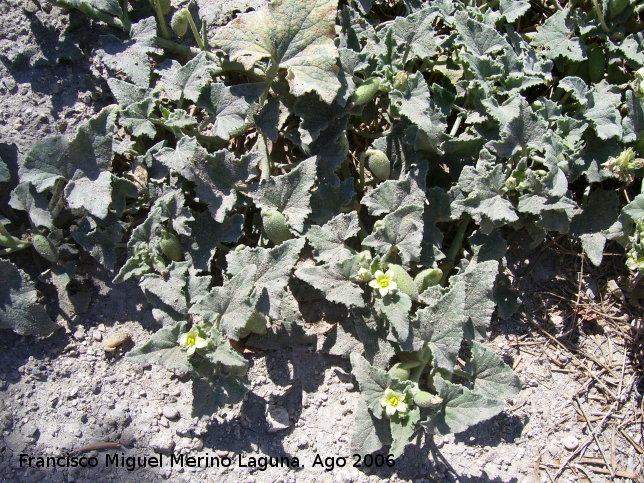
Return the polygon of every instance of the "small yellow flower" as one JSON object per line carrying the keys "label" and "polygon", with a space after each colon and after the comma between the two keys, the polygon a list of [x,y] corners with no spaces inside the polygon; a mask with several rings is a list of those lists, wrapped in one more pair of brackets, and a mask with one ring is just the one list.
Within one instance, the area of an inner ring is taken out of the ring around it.
{"label": "small yellow flower", "polygon": [[188,355],[192,355],[198,349],[205,348],[208,344],[207,339],[203,337],[202,338],[203,334],[198,328],[194,327],[191,330],[181,335],[179,339],[179,345],[184,348],[187,348]]}
{"label": "small yellow flower", "polygon": [[395,281],[393,281],[394,273],[392,269],[390,269],[383,273],[381,270],[377,270],[374,275],[374,279],[369,282],[369,286],[377,290],[382,297],[386,296],[389,293],[394,293],[397,289],[397,285]]}
{"label": "small yellow flower", "polygon": [[397,413],[407,413],[409,409],[409,405],[405,402],[406,396],[404,393],[392,390],[391,388],[387,388],[385,392],[380,401],[381,406],[385,409],[386,414],[390,417]]}

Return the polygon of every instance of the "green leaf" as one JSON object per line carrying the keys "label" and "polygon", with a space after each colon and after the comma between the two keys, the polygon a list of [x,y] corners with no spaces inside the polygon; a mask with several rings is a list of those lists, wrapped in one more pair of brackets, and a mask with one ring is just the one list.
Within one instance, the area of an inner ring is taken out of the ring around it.
{"label": "green leaf", "polygon": [[644,194],[639,194],[627,205],[622,210],[632,221],[636,221],[644,219]]}
{"label": "green leaf", "polygon": [[390,429],[392,437],[390,452],[395,459],[402,455],[407,444],[410,443],[413,436],[417,428],[417,424],[420,419],[420,410],[418,407],[414,407],[403,417],[394,416],[390,420]]}
{"label": "green leaf", "polygon": [[148,88],[150,84],[151,69],[149,53],[157,52],[155,41],[157,34],[157,25],[154,17],[147,17],[132,25],[129,39],[123,41],[112,35],[101,35],[101,48],[97,50],[97,56],[111,71],[124,73],[128,80],[140,87]]}
{"label": "green leaf", "polygon": [[575,26],[570,16],[570,10],[566,8],[558,11],[547,19],[538,30],[532,42],[534,46],[544,48],[546,57],[554,60],[556,57],[563,57],[569,60],[576,61],[583,61],[586,57],[586,49],[580,38],[574,35]]}
{"label": "green leaf", "polygon": [[499,5],[499,11],[502,17],[509,23],[514,23],[518,19],[524,15],[530,8],[530,2],[526,0],[500,0]]}
{"label": "green leaf", "polygon": [[392,294],[388,294],[384,297],[376,301],[375,306],[378,311],[382,312],[393,329],[397,339],[403,348],[409,347],[410,325],[410,319],[409,315],[412,305],[412,301],[408,295],[399,290]]}
{"label": "green leaf", "polygon": [[45,194],[37,192],[35,186],[28,182],[22,182],[12,191],[9,204],[14,209],[27,212],[32,224],[36,227],[42,227],[51,228],[53,225],[52,215],[49,209],[49,202]]}
{"label": "green leaf", "polygon": [[391,436],[388,421],[386,418],[381,419],[377,418],[371,413],[366,405],[359,401],[354,411],[355,418],[351,443],[351,447],[352,453],[356,453],[363,456],[381,450],[383,446],[391,444]]}
{"label": "green leaf", "polygon": [[488,144],[501,156],[508,157],[529,147],[540,149],[544,148],[544,140],[547,130],[547,125],[543,119],[535,113],[524,98],[520,96],[520,101],[515,116],[508,122],[503,125],[501,132],[501,140],[498,142],[494,141]]}
{"label": "green leaf", "polygon": [[376,216],[383,214],[390,213],[406,205],[423,206],[426,200],[424,179],[426,175],[426,170],[420,170],[419,174],[409,173],[402,179],[398,180],[387,180],[381,183],[374,189],[362,198],[361,203],[366,206],[370,214]]}
{"label": "green leaf", "polygon": [[384,224],[382,228],[377,229],[363,240],[363,246],[374,248],[378,253],[383,254],[387,253],[392,247],[396,248],[403,262],[407,264],[410,262],[417,261],[420,257],[423,234],[423,221],[422,217],[423,211],[422,207],[411,205],[406,205],[387,215],[382,220]]}
{"label": "green leaf", "polygon": [[172,59],[160,73],[161,77],[158,82],[156,88],[162,91],[165,96],[169,99],[176,102],[184,99],[197,102],[203,88],[211,82],[211,72],[216,66],[212,61],[208,60],[207,56],[205,52],[201,52],[183,66]]}
{"label": "green leaf", "polygon": [[619,110],[621,103],[621,90],[616,86],[610,84],[605,80],[595,85],[593,91],[589,94],[587,102],[587,108],[583,114],[586,119],[591,122],[600,139],[605,140],[615,137],[621,140],[622,134],[622,119]]}
{"label": "green leaf", "polygon": [[363,289],[352,281],[357,274],[359,266],[356,256],[347,259],[342,261],[315,266],[307,266],[300,268],[295,271],[295,276],[307,283],[324,294],[326,300],[344,305],[347,307],[364,307]]}
{"label": "green leaf", "polygon": [[346,240],[357,235],[360,228],[358,216],[356,212],[345,213],[338,215],[323,226],[313,226],[306,235],[309,242],[314,247],[316,260],[329,263],[342,261],[350,257],[354,252],[345,245]]}
{"label": "green leaf", "polygon": [[211,363],[223,365],[227,371],[236,376],[242,376],[246,374],[248,367],[248,361],[238,352],[232,348],[228,339],[224,337],[221,331],[214,327],[210,330],[210,344],[205,350],[204,355]]}
{"label": "green leaf", "polygon": [[201,316],[205,321],[215,324],[219,321],[222,332],[231,339],[238,340],[246,331],[248,323],[254,311],[254,305],[249,297],[254,287],[253,283],[256,277],[256,268],[253,264],[230,279],[225,281],[222,286],[214,287],[208,294],[203,297],[190,309],[190,313]]}
{"label": "green leaf", "polygon": [[462,280],[465,284],[465,301],[464,310],[467,317],[465,336],[468,339],[485,339],[490,320],[495,308],[495,300],[493,294],[496,278],[498,274],[498,262],[494,260],[490,260],[482,263],[470,264],[464,272],[452,277],[453,283],[458,283]]}
{"label": "green leaf", "polygon": [[273,318],[278,318],[282,295],[305,242],[305,238],[288,240],[273,248],[269,249],[259,247],[255,248],[246,248],[237,252],[233,251],[228,253],[226,260],[228,265],[227,273],[232,276],[244,271],[251,265],[255,265],[257,269],[254,282],[256,294],[260,295],[259,310]]}
{"label": "green leaf", "polygon": [[204,108],[214,120],[214,125],[210,131],[211,134],[224,140],[228,140],[232,137],[241,133],[252,124],[252,116],[255,111],[252,106],[260,97],[266,88],[265,84],[259,83],[240,84],[229,87],[221,83],[210,82],[202,91],[198,99],[197,105]]}
{"label": "green leaf", "polygon": [[489,26],[470,18],[467,13],[463,11],[458,11],[454,17],[454,24],[462,41],[467,49],[477,56],[483,56],[506,50],[511,49],[510,45],[507,42],[496,30]]}
{"label": "green leaf", "polygon": [[148,274],[141,280],[140,285],[147,299],[153,306],[153,314],[164,326],[180,320],[185,320],[188,310],[188,302],[186,289],[187,283],[187,274],[189,266],[188,262],[174,262],[166,268],[168,273],[164,275],[153,273]]}
{"label": "green leaf", "polygon": [[297,167],[287,174],[272,177],[267,180],[263,180],[259,185],[252,188],[249,193],[256,205],[263,210],[278,211],[286,217],[289,227],[296,232],[303,232],[304,222],[311,212],[310,201],[311,195],[310,191],[316,179],[316,158],[312,157],[299,163]]}
{"label": "green leaf", "polygon": [[233,154],[226,150],[217,151],[213,154],[209,154],[198,142],[195,138],[185,137],[180,139],[175,150],[168,149],[162,150],[156,158],[169,168],[195,184],[195,192],[200,199],[206,203],[215,221],[222,223],[228,211],[232,209],[238,198],[236,187],[238,183],[246,183],[253,174],[254,157],[250,155],[245,155],[237,159]]}
{"label": "green leaf", "polygon": [[123,228],[121,223],[109,217],[105,220],[98,221],[90,217],[85,217],[79,223],[76,230],[72,231],[71,235],[74,240],[103,266],[110,271],[114,270],[117,260],[116,245],[121,241]]}
{"label": "green leaf", "polygon": [[430,416],[429,420],[425,423],[432,431],[440,434],[459,433],[480,422],[491,418],[503,410],[503,403],[499,400],[487,398],[461,385],[449,382],[437,374],[434,378],[434,384],[439,395],[443,400],[443,404],[438,412]]}
{"label": "green leaf", "polygon": [[134,103],[140,102],[150,97],[151,93],[150,89],[136,85],[118,78],[111,77],[107,79],[107,83],[114,97],[119,105],[123,107],[126,107]]}
{"label": "green leaf", "polygon": [[[114,201],[120,202],[113,199],[120,195],[124,197],[136,198],[138,194],[134,185],[130,182],[124,179],[118,178],[107,171],[103,171],[96,179],[92,180],[85,177],[70,180],[66,186],[64,192],[67,203],[71,209],[82,210],[99,219],[105,219],[108,215],[110,210],[113,206]],[[123,204],[124,200],[119,200]]]}
{"label": "green leaf", "polygon": [[415,74],[409,75],[404,92],[396,90],[391,91],[390,96],[392,103],[397,109],[401,116],[405,117],[427,135],[431,143],[437,144],[442,140],[444,132],[447,126],[444,115],[434,105],[431,99],[427,84],[422,74],[418,72]]}
{"label": "green leaf", "polygon": [[156,128],[151,119],[158,119],[158,115],[154,115],[154,111],[156,107],[156,101],[151,96],[141,101],[131,104],[120,113],[119,124],[125,128],[135,137],[145,137],[152,140],[156,135]]}
{"label": "green leaf", "polygon": [[244,220],[242,214],[236,214],[226,217],[222,224],[214,221],[209,211],[194,214],[194,221],[188,223],[190,230],[190,234],[182,238],[182,241],[187,250],[185,254],[192,262],[193,266],[199,270],[208,271],[217,246],[222,242],[232,243],[237,241],[241,237]]}
{"label": "green leaf", "polygon": [[194,379],[192,388],[193,400],[192,416],[200,418],[208,418],[224,407],[227,404],[235,404],[241,401],[250,388],[248,384],[236,376],[219,376],[207,379],[200,377]]}
{"label": "green leaf", "polygon": [[392,26],[393,35],[399,45],[403,46],[415,57],[424,60],[429,58],[435,55],[438,49],[437,37],[432,26],[436,18],[437,14],[433,12],[429,8],[425,8],[406,17],[400,16],[396,17]]}
{"label": "green leaf", "polygon": [[492,399],[503,400],[515,396],[521,390],[521,382],[512,369],[496,354],[478,342],[473,342],[471,350],[471,359],[465,364],[465,371],[471,375],[474,382],[473,389],[479,395]]}
{"label": "green leaf", "polygon": [[382,418],[384,414],[382,406],[380,401],[384,393],[390,382],[390,378],[386,372],[370,365],[366,359],[357,353],[352,353],[350,357],[352,369],[352,373],[357,380],[360,390],[362,396],[372,414],[378,419]]}
{"label": "green leaf", "polygon": [[421,350],[425,344],[429,344],[433,357],[433,367],[453,371],[463,338],[463,328],[467,318],[465,310],[466,286],[463,282],[459,282],[450,287],[449,291],[436,300],[431,305],[416,312],[414,324],[412,329],[413,335],[413,350]]}
{"label": "green leaf", "polygon": [[329,103],[335,98],[340,86],[337,74],[336,60],[339,55],[334,43],[337,0],[315,0],[311,1],[297,0],[274,0],[265,7],[257,11],[240,15],[234,20],[217,31],[212,43],[222,47],[230,56],[231,60],[240,61],[248,70],[261,59],[270,59],[269,72],[277,72],[278,68],[287,69],[286,77],[293,95],[300,96],[307,92],[316,91],[325,102]]}
{"label": "green leaf", "polygon": [[479,161],[475,167],[467,166],[462,170],[459,180],[459,188],[468,194],[466,199],[458,199],[453,202],[452,209],[456,207],[461,209],[473,217],[481,227],[483,233],[491,232],[495,228],[518,221],[518,217],[512,204],[505,196],[505,177],[502,164],[492,165],[485,161]]}
{"label": "green leaf", "polygon": [[126,356],[137,363],[144,364],[158,364],[170,370],[182,372],[192,372],[193,368],[189,361],[187,352],[180,347],[178,341],[182,333],[186,331],[186,322],[178,322],[174,326],[161,329],[152,335],[146,343],[128,352]]}
{"label": "green leaf", "polygon": [[619,200],[616,192],[597,189],[591,193],[584,207],[583,212],[574,217],[571,224],[571,233],[581,239],[584,250],[593,264],[597,266],[600,264],[603,257],[603,251],[606,240],[604,232],[610,229],[610,228],[617,219],[618,215]]}
{"label": "green leaf", "polygon": [[625,105],[628,111],[627,115],[622,119],[623,141],[625,143],[631,143],[636,142],[641,137],[644,130],[644,99],[639,99],[631,89],[625,93]]}
{"label": "green leaf", "polygon": [[112,157],[115,110],[113,106],[108,106],[95,117],[81,125],[75,137],[71,139],[65,136],[51,136],[30,150],[19,168],[20,182],[31,182],[39,192],[49,189],[59,180],[78,180],[83,177],[95,181],[103,171],[107,171]]}
{"label": "green leaf", "polygon": [[27,274],[7,260],[0,259],[0,283],[3,288],[0,294],[0,329],[10,329],[21,335],[48,336],[59,327],[51,319],[44,307],[39,301],[38,292],[34,284],[29,278]]}

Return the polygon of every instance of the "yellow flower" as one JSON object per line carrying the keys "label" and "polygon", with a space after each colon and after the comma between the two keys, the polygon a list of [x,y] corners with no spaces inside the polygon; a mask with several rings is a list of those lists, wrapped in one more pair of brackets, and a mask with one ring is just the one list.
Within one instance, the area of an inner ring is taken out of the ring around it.
{"label": "yellow flower", "polygon": [[203,334],[198,328],[194,327],[191,330],[181,335],[179,339],[179,345],[184,348],[187,348],[188,355],[192,355],[198,349],[205,348],[208,344],[208,340],[203,337],[202,338]]}
{"label": "yellow flower", "polygon": [[389,293],[395,292],[397,289],[397,285],[395,281],[393,281],[394,273],[392,269],[390,269],[383,273],[381,270],[377,270],[374,275],[374,279],[369,282],[369,286],[377,290],[382,297],[386,296]]}
{"label": "yellow flower", "polygon": [[406,396],[404,393],[392,390],[391,388],[387,388],[385,392],[380,401],[381,406],[385,409],[387,416],[392,417],[396,412],[403,413],[407,413],[409,409],[409,405],[405,402]]}

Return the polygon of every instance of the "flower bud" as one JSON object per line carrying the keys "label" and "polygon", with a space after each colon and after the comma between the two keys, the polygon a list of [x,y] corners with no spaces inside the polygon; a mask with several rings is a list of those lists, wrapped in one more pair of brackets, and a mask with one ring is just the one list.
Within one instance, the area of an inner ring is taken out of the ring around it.
{"label": "flower bud", "polygon": [[183,38],[187,31],[189,26],[188,15],[190,15],[189,11],[186,8],[176,11],[171,20],[171,27],[173,31],[179,38]]}

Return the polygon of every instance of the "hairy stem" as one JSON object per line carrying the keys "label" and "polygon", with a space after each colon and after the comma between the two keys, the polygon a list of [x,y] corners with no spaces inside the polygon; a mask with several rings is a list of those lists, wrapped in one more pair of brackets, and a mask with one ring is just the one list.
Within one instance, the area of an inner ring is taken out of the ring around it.
{"label": "hairy stem", "polygon": [[592,0],[595,12],[602,28],[604,32],[608,32],[609,30],[604,17],[602,9],[598,1],[599,0]]}
{"label": "hairy stem", "polygon": [[169,39],[170,37],[169,30],[162,11],[161,6],[158,0],[152,0],[158,24],[161,31],[162,38]]}
{"label": "hairy stem", "polygon": [[196,26],[191,14],[187,11],[187,19],[194,37],[200,50],[206,50],[206,47],[199,31]]}

